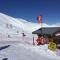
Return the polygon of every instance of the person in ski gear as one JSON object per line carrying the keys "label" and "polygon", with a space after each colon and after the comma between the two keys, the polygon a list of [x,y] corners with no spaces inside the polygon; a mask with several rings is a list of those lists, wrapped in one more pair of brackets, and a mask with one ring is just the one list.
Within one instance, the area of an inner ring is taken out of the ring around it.
{"label": "person in ski gear", "polygon": [[35,41],[37,41],[37,45],[44,45],[45,41],[45,39],[43,35],[37,37],[39,38]]}

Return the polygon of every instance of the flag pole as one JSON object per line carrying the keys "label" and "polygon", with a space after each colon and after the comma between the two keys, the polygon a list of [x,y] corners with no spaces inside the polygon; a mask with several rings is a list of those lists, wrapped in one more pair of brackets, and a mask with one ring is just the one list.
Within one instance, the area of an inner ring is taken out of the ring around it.
{"label": "flag pole", "polygon": [[40,23],[41,29],[41,35],[42,33],[42,22],[43,24],[42,19],[42,15],[41,15],[37,17],[38,23],[39,25]]}

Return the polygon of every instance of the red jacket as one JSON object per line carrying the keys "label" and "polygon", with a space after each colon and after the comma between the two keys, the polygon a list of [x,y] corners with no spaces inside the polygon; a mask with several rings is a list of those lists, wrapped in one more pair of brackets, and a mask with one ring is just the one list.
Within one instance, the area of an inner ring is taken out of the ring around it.
{"label": "red jacket", "polygon": [[41,37],[36,40],[38,44],[44,44],[45,42],[45,38],[43,37]]}

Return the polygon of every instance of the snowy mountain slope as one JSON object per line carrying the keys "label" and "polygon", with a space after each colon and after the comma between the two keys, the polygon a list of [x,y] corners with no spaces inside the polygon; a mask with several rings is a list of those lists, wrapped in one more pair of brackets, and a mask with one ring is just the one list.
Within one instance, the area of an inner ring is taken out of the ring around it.
{"label": "snowy mountain slope", "polygon": [[[8,35],[14,35],[18,36],[19,35],[20,36],[22,36],[23,31],[26,35],[27,36],[32,37],[32,35],[33,37],[32,32],[40,28],[41,26],[41,24],[30,22],[27,21],[23,19],[19,18],[14,18],[5,14],[1,13],[0,14],[0,35],[2,32],[3,36],[5,34],[6,35],[10,34]],[[49,25],[45,23],[44,24],[43,22],[42,27],[52,27],[57,26],[55,27],[60,26],[60,24],[57,24]],[[17,35],[15,34],[19,34]]]}
{"label": "snowy mountain slope", "polygon": [[[11,29],[9,30],[9,33],[10,31],[12,32],[12,31],[16,31],[17,30],[21,32],[23,32],[24,31],[25,33],[31,33],[32,31],[34,31],[40,28],[41,26],[40,24],[37,24],[37,23],[32,23],[32,22],[29,22],[23,19],[13,18],[14,17],[9,16],[2,13],[0,13],[0,30],[2,26],[2,28],[4,28],[3,31],[6,27],[7,23],[8,25],[12,25],[14,29]],[[44,23],[42,24],[43,27],[54,27],[54,26],[60,26],[60,24],[53,24],[53,25],[49,25]],[[12,30],[12,31],[11,31]]]}
{"label": "snowy mountain slope", "polygon": [[16,19],[4,14],[0,13],[0,24],[4,23],[5,24],[12,24],[14,26],[19,26],[21,24],[17,23],[19,21],[16,21]]}
{"label": "snowy mountain slope", "polygon": [[[28,38],[29,41],[29,37],[31,41],[33,37],[32,32],[40,28],[42,26],[40,24],[26,21],[26,20],[19,18],[14,18],[5,14],[1,13],[0,14],[0,35],[1,39],[0,40],[2,39],[3,40],[8,40],[9,41],[9,39],[8,39],[7,38],[9,34],[12,38],[10,40],[12,41],[13,38],[13,41],[15,40],[15,41],[20,39],[21,38],[22,39],[23,39],[22,36],[23,31],[24,32],[26,36],[24,39],[26,40]],[[43,22],[42,27],[49,27],[60,26],[60,24],[57,24],[49,25],[45,23],[44,24]],[[4,35],[5,38],[3,38]],[[18,37],[19,37],[19,38],[15,38]]]}
{"label": "snowy mountain slope", "polygon": [[[15,18],[13,18],[7,15],[0,13],[0,31],[4,31],[7,32],[7,30],[9,30],[9,32],[11,31],[12,34],[12,31],[14,32],[15,30],[18,30],[18,31],[23,32],[23,31],[27,33],[28,32],[29,33],[29,32],[32,32],[34,28],[34,26],[37,28],[38,26],[36,24],[31,23],[24,20],[23,19],[20,19],[19,20]],[[8,29],[8,28],[6,28],[6,26],[8,24],[9,28],[11,24],[13,26],[13,29]],[[11,30],[13,30],[11,31]],[[37,26],[37,27],[36,26]]]}
{"label": "snowy mountain slope", "polygon": [[[0,13],[0,25],[3,25],[4,26],[4,24],[12,24],[14,26],[19,28],[21,28],[20,30],[23,30],[23,31],[30,31],[33,30],[31,28],[34,28],[32,27],[33,26],[32,24],[29,24],[29,22],[26,22],[26,21],[22,21],[23,19],[18,20],[18,19],[12,18],[12,17],[6,15],[1,13]],[[28,24],[25,23],[28,23]],[[29,24],[29,26],[28,25]],[[34,26],[35,26],[35,25]]]}

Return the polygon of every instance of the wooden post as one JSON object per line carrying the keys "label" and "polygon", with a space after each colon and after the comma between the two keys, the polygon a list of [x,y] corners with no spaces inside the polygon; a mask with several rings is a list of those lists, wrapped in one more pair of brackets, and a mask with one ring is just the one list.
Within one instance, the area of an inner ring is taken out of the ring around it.
{"label": "wooden post", "polygon": [[33,45],[35,45],[34,39],[34,35],[33,38]]}

